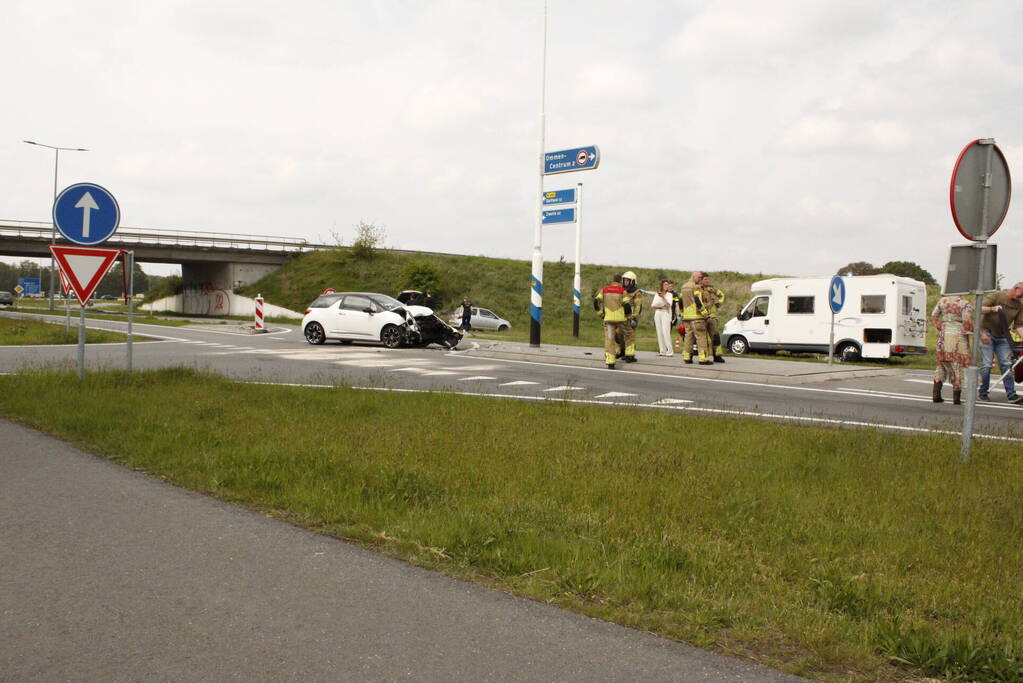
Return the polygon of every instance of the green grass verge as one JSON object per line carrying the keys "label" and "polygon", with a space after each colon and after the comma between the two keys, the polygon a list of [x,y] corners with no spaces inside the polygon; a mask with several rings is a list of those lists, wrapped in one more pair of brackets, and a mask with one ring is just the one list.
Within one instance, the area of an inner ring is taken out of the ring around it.
{"label": "green grass verge", "polygon": [[[132,317],[133,323],[159,325],[173,327],[181,327],[190,323],[186,320],[167,319],[153,316],[147,313],[136,313]],[[6,310],[23,313],[39,315],[66,316],[66,311],[62,306],[51,311],[35,305],[35,307],[14,307]],[[86,319],[127,322],[127,316],[123,314],[106,314],[93,311],[102,309],[87,309],[85,315]],[[72,326],[79,315],[79,308],[76,304],[71,310]]]}
{"label": "green grass verge", "polygon": [[[86,449],[202,492],[237,502],[459,577],[805,675],[834,680],[898,680],[917,673],[974,680],[1021,680],[1023,635],[1023,464],[1015,447],[978,442],[970,465],[959,462],[957,439],[828,429],[554,403],[534,404],[449,395],[246,385],[180,368],[146,373],[92,372],[81,383],[71,374],[29,373],[0,377],[0,413],[79,444]],[[53,406],[87,403],[90,412],[54,412]]]}
{"label": "green grass verge", "polygon": [[[0,317],[0,346],[29,345],[78,344],[78,331],[77,322],[73,321],[70,330],[66,330],[64,325],[17,318]],[[126,335],[102,330],[86,329],[86,343],[105,343],[126,342]],[[133,334],[134,341],[149,341]]]}

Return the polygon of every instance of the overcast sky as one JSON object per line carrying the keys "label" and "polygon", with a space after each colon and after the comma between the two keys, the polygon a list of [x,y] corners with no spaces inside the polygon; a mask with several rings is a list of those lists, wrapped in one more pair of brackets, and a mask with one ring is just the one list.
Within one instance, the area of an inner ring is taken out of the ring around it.
{"label": "overcast sky", "polygon": [[[24,139],[91,150],[61,153],[60,186],[88,180],[105,186],[120,200],[123,226],[291,236],[330,242],[333,231],[349,242],[359,220],[382,225],[388,246],[525,259],[531,256],[536,208],[544,0],[494,0],[242,2],[6,0],[0,33],[5,98],[0,111],[0,219],[47,221],[52,200],[53,152],[22,143]],[[961,241],[947,206],[950,172],[962,147],[976,138],[995,137],[1018,178],[1023,158],[1023,3],[1008,0],[982,2],[785,0],[731,2],[550,0],[546,100],[546,150],[598,144],[603,158],[598,170],[546,177],[546,190],[584,184],[584,261],[620,265],[824,276],[849,261],[915,260],[942,280],[948,243]],[[1014,207],[994,240],[1001,249],[999,272],[1023,280],[1022,208]],[[573,258],[574,228],[545,228],[545,259]]]}

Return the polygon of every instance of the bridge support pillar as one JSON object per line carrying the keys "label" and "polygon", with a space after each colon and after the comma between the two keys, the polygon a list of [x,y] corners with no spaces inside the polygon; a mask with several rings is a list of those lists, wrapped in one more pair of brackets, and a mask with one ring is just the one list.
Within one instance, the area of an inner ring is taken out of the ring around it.
{"label": "bridge support pillar", "polygon": [[277,270],[280,266],[264,264],[200,262],[182,263],[182,281],[185,286],[196,285],[203,285],[217,289],[232,291],[235,287],[254,283],[263,277]]}

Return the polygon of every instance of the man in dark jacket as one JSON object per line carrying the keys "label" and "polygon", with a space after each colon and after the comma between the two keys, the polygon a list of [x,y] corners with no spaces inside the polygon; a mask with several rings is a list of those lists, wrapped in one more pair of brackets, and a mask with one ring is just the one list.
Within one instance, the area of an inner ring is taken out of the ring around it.
{"label": "man in dark jacket", "polygon": [[465,332],[469,332],[471,329],[471,325],[472,305],[470,301],[467,297],[463,297],[461,308],[461,323],[460,328]]}

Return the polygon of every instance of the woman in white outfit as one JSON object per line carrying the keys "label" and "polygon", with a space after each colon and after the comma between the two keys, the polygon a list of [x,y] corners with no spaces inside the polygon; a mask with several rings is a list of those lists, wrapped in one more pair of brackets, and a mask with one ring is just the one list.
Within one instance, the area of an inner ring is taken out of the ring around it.
{"label": "woman in white outfit", "polygon": [[674,283],[669,280],[661,280],[659,292],[655,293],[651,304],[654,311],[654,321],[659,349],[658,356],[670,357],[674,354],[671,342],[671,323],[674,317],[675,298],[674,293]]}

